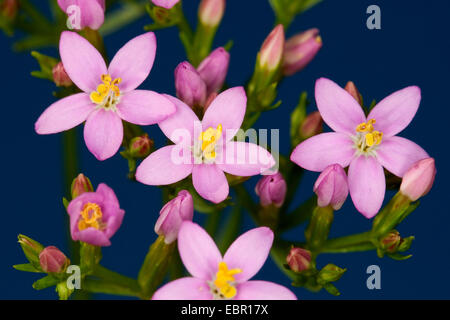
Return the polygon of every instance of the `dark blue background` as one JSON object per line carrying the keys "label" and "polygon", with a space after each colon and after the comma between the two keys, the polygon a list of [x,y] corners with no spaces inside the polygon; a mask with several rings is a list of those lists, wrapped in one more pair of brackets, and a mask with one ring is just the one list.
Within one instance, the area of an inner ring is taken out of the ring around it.
{"label": "dark blue background", "polygon": [[[436,159],[438,175],[431,193],[424,198],[420,206],[399,228],[402,235],[416,235],[411,251],[414,256],[410,260],[399,262],[387,258],[379,259],[374,252],[319,256],[319,266],[332,262],[349,270],[337,284],[342,293],[341,298],[334,298],[325,292],[311,293],[301,288],[293,288],[299,299],[382,299],[449,298],[448,288],[450,284],[448,273],[450,265],[448,239],[450,220],[448,205],[448,121],[450,114],[448,101],[450,58],[448,17],[450,6],[449,1],[399,1],[326,0],[296,19],[287,35],[313,27],[320,28],[324,46],[312,64],[301,73],[287,79],[280,88],[281,108],[263,115],[257,124],[258,128],[281,128],[281,150],[286,154],[289,150],[288,119],[301,91],[306,90],[312,98],[315,79],[324,75],[343,85],[349,80],[354,81],[367,101],[378,100],[397,90],[409,85],[419,85],[422,90],[422,102],[414,121],[401,135],[418,143]],[[50,93],[55,89],[51,83],[31,77],[29,72],[38,68],[34,59],[26,53],[17,54],[9,50],[13,41],[2,36],[1,63],[2,156],[1,160],[2,208],[0,266],[0,299],[52,299],[57,297],[52,288],[37,292],[30,286],[38,275],[14,270],[11,265],[26,262],[17,241],[17,233],[23,233],[47,245],[55,245],[67,251],[63,222],[65,213],[61,201],[64,192],[62,184],[61,135],[39,136],[33,130],[34,121],[54,99]],[[160,189],[126,181],[127,164],[119,154],[104,162],[97,161],[80,142],[81,170],[91,178],[95,186],[103,181],[114,189],[126,213],[123,225],[112,240],[113,246],[103,249],[103,264],[127,275],[135,277],[149,245],[155,238],[153,229],[161,204]],[[234,42],[230,70],[226,81],[232,86],[242,85],[252,71],[257,50],[273,26],[273,14],[267,0],[247,1],[229,0],[225,17],[215,42],[216,46],[223,45],[231,38]],[[174,94],[173,70],[185,57],[175,29],[157,31],[158,47],[156,61],[149,78],[141,87]],[[337,212],[332,231],[333,237],[368,230],[372,222],[357,213],[349,199],[343,209]],[[149,23],[149,18],[143,18],[125,29],[104,39],[109,53],[114,53],[128,40],[142,32],[142,26]],[[371,4],[379,4],[382,14],[382,30],[371,31],[366,28],[366,8]],[[289,286],[290,281],[269,261],[256,277]],[[372,264],[380,265],[382,275],[382,289],[370,291],[366,286],[366,267]],[[309,173],[298,193],[297,202],[311,193],[316,174]],[[184,5],[192,22],[195,17],[198,1],[187,0]],[[163,141],[157,127],[146,127],[152,137],[156,137],[158,147]],[[303,240],[303,229],[298,229],[288,234],[291,239]],[[248,217],[245,230],[254,227]],[[196,213],[194,220],[202,221],[201,214]],[[248,182],[252,188],[257,179]]]}

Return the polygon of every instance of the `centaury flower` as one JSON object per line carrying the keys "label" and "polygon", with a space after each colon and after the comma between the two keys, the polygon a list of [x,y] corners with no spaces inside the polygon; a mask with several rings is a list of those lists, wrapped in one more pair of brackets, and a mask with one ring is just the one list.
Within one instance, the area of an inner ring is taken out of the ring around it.
{"label": "centaury flower", "polygon": [[329,79],[322,78],[316,81],[315,94],[317,105],[323,119],[334,132],[320,134],[312,137],[298,145],[291,155],[291,160],[300,166],[308,170],[320,172],[330,165],[335,163],[340,165],[344,168],[349,166],[348,175],[348,184],[351,197],[358,211],[368,218],[374,217],[382,206],[385,193],[386,182],[383,168],[401,178],[413,163],[430,156],[421,147],[409,140],[396,136],[400,132],[410,123],[418,109],[421,98],[420,89],[414,85],[398,91],[390,95],[378,103],[366,117],[358,102],[346,91]]}
{"label": "centaury flower", "polygon": [[192,277],[186,277],[170,282],[156,291],[152,298],[154,300],[210,300],[214,299],[227,300],[296,300],[295,295],[288,289],[275,283],[264,281],[249,281],[261,268],[268,257],[274,236],[272,231],[266,227],[262,227],[250,230],[239,237],[232,243],[223,257],[220,253],[212,238],[198,225],[187,221],[182,224],[178,237],[178,248],[182,262]]}
{"label": "centaury flower", "polygon": [[229,186],[224,172],[238,176],[250,176],[263,173],[275,165],[275,161],[267,150],[255,144],[237,141],[230,141],[237,133],[242,123],[246,109],[246,95],[243,87],[236,87],[227,90],[218,95],[209,106],[201,122],[189,106],[174,97],[166,96],[177,106],[177,112],[166,120],[161,122],[159,126],[163,132],[175,145],[166,146],[154,152],[141,163],[136,172],[136,180],[148,185],[168,185],[179,181],[192,174],[193,186],[202,197],[215,203],[225,200],[229,192]]}
{"label": "centaury flower", "polygon": [[114,155],[120,147],[123,137],[123,127],[122,120],[139,125],[148,125],[158,123],[174,113],[176,109],[173,103],[163,96],[155,92],[146,90],[135,90],[148,76],[153,65],[156,49],[156,39],[153,33],[146,33],[131,40],[119,50],[107,68],[101,54],[84,38],[73,32],[66,31],[61,34],[60,47],[60,54],[66,72],[78,88],[83,91],[60,100],[48,107],[36,122],[35,129],[38,134],[52,134],[70,129],[86,121],[84,128],[84,138],[87,146],[97,159],[104,160]]}
{"label": "centaury flower", "polygon": [[107,246],[111,245],[110,239],[120,227],[124,216],[125,211],[120,208],[119,203],[113,190],[105,184],[100,184],[95,192],[87,192],[82,194],[70,202],[67,209],[70,219],[70,231],[73,240],[85,242],[97,246]]}
{"label": "centaury flower", "polygon": [[71,28],[79,30],[83,29],[86,27],[96,30],[102,26],[104,22],[105,0],[58,0],[58,5],[69,17]]}

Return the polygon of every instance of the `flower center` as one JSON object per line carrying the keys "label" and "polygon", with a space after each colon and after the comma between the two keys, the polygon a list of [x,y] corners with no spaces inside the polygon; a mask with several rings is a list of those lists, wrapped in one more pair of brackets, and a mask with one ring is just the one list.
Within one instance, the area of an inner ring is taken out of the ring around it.
{"label": "flower center", "polygon": [[222,134],[222,124],[218,124],[217,129],[210,127],[205,131],[201,133],[198,139],[201,143],[200,148],[196,153],[196,157],[200,159],[203,162],[212,162],[216,157],[216,145]]}
{"label": "flower center", "polygon": [[228,300],[233,298],[236,296],[237,292],[235,285],[235,280],[234,275],[242,272],[242,269],[232,269],[230,270],[225,262],[220,262],[218,266],[218,272],[217,272],[214,280],[209,283],[211,289],[211,293],[212,293],[215,300]]}
{"label": "flower center", "polygon": [[383,134],[382,132],[374,130],[374,125],[377,121],[375,119],[371,119],[366,122],[359,124],[355,129],[357,133],[354,139],[356,148],[360,154],[372,154],[376,146],[382,142]]}
{"label": "flower center", "polygon": [[86,203],[83,208],[83,209],[80,214],[81,214],[80,221],[79,219],[78,225],[78,229],[81,231],[86,229],[90,227],[92,227],[96,229],[101,230],[104,228],[104,223],[102,222],[102,218],[103,214],[101,210],[100,206],[94,203]]}
{"label": "flower center", "polygon": [[100,107],[107,110],[111,109],[115,111],[115,107],[118,103],[120,99],[121,94],[118,85],[121,81],[121,78],[117,78],[112,80],[111,76],[106,74],[101,76],[102,83],[97,86],[97,91],[91,92],[90,97],[91,101],[96,104]]}

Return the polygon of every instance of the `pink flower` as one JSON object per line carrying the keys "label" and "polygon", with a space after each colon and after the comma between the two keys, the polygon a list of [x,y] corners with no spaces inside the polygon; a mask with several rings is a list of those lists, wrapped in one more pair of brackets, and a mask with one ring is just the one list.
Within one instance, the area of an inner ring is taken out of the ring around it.
{"label": "pink flower", "polygon": [[287,190],[286,182],[280,172],[272,175],[265,176],[259,180],[256,185],[255,190],[256,194],[260,197],[260,202],[262,206],[268,206],[273,204],[277,207],[281,207],[284,202]]}
{"label": "pink flower", "polygon": [[150,125],[164,120],[176,110],[174,105],[167,98],[153,91],[141,90],[135,90],[147,77],[153,65],[156,49],[156,41],[154,33],[146,33],[131,40],[119,50],[107,68],[101,54],[84,38],[73,32],[66,31],[61,34],[60,47],[60,54],[65,70],[77,87],[83,91],[58,101],[47,108],[37,121],[34,128],[38,134],[50,134],[68,130],[86,121],[84,128],[84,136],[87,147],[97,159],[104,160],[113,156],[119,150],[123,137],[123,129],[122,120],[139,125]]}
{"label": "pink flower", "polygon": [[285,36],[284,29],[283,25],[279,24],[274,28],[268,36],[263,43],[258,55],[259,59],[259,64],[260,68],[265,69],[269,71],[273,71],[279,66],[282,61],[283,57],[285,42]]}
{"label": "pink flower", "polygon": [[67,210],[70,217],[70,231],[73,240],[85,242],[97,246],[111,246],[110,239],[120,227],[124,216],[125,211],[121,209],[118,201],[113,190],[104,184],[100,184],[95,192],[87,192],[80,195],[69,203]]}
{"label": "pink flower", "polygon": [[239,176],[250,176],[260,174],[271,168],[275,165],[275,161],[269,152],[260,146],[252,143],[229,141],[236,135],[243,121],[246,109],[246,95],[243,87],[236,87],[227,90],[218,95],[207,109],[201,123],[189,106],[174,97],[166,96],[177,106],[177,112],[159,125],[164,134],[175,144],[164,147],[154,152],[141,163],[136,172],[136,179],[142,183],[149,185],[168,185],[179,181],[192,174],[193,186],[202,197],[215,203],[225,200],[229,192],[229,186],[224,172]]}
{"label": "pink flower", "polygon": [[375,216],[381,207],[384,199],[385,191],[385,177],[383,167],[400,178],[417,161],[428,157],[427,153],[419,146],[410,140],[396,136],[401,131],[410,123],[418,109],[421,98],[420,89],[415,86],[408,87],[392,94],[378,103],[366,117],[358,102],[346,91],[329,79],[322,78],[316,81],[315,94],[317,105],[323,119],[335,132],[325,133],[312,137],[298,145],[291,155],[291,160],[300,166],[308,170],[321,172],[330,164],[339,164],[344,168],[349,166],[348,175],[348,182],[351,197],[358,211],[368,218]]}
{"label": "pink flower", "polygon": [[187,190],[183,190],[178,193],[178,196],[173,199],[164,205],[160,212],[160,215],[155,225],[155,232],[159,235],[164,235],[165,239],[165,243],[169,244],[176,240],[179,232],[179,230],[183,221],[192,221],[194,209],[192,196]]}
{"label": "pink flower", "polygon": [[180,0],[150,0],[157,6],[162,7],[166,9],[170,9],[176,5]]}
{"label": "pink flower", "polygon": [[233,242],[223,257],[220,253],[213,240],[200,226],[191,222],[183,222],[179,233],[178,244],[179,253],[184,265],[192,277],[186,277],[170,282],[155,292],[152,298],[154,300],[210,300],[214,299],[227,300],[296,300],[295,295],[288,289],[275,283],[264,281],[249,281],[263,266],[269,254],[273,241],[274,234],[268,227],[262,227],[250,230],[242,235]]}
{"label": "pink flower", "polygon": [[58,0],[58,4],[61,9],[69,16],[69,20],[71,24],[72,28],[79,30],[83,29],[87,27],[96,30],[102,26],[104,22],[105,0]]}
{"label": "pink flower", "polygon": [[314,191],[317,195],[318,199],[318,206],[323,207],[330,205],[332,206],[334,210],[339,210],[342,206],[347,198],[349,192],[348,189],[347,177],[342,167],[338,164],[334,164],[327,167],[319,176],[314,185]]}
{"label": "pink flower", "polygon": [[225,0],[202,0],[200,4],[198,13],[199,19],[204,25],[214,28],[218,26],[223,16],[225,9]]}
{"label": "pink flower", "polygon": [[47,272],[54,273],[59,273],[65,270],[70,263],[70,261],[57,247],[53,246],[47,246],[39,255],[39,259],[40,265],[43,271],[49,273]]}
{"label": "pink flower", "polygon": [[405,195],[409,197],[413,201],[415,201],[427,194],[431,189],[433,185],[436,173],[435,162],[433,158],[427,158],[414,163],[408,170],[404,175],[402,181],[400,188],[400,192]]}

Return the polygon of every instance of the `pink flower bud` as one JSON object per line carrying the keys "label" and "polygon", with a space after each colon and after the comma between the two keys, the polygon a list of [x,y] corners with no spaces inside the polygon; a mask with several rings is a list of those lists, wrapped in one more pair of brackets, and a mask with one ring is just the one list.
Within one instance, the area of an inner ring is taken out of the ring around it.
{"label": "pink flower bud", "polygon": [[76,198],[80,195],[86,192],[93,192],[94,190],[92,185],[90,181],[85,175],[80,173],[73,181],[71,187],[71,191],[72,199]]}
{"label": "pink flower bud", "polygon": [[154,144],[153,140],[149,139],[148,134],[144,134],[144,135],[137,137],[133,138],[130,142],[130,146],[129,150],[132,157],[139,158],[144,158],[149,155],[150,151]]}
{"label": "pink flower bud", "polygon": [[280,64],[282,60],[283,56],[285,41],[285,37],[283,25],[280,24],[276,26],[265,40],[263,44],[259,53],[259,66],[264,69],[271,71],[275,70]]}
{"label": "pink flower bud", "polygon": [[202,0],[199,6],[199,13],[198,11],[199,18],[203,25],[211,27],[217,27],[222,19],[225,9],[225,0]]}
{"label": "pink flower bud", "polygon": [[381,239],[381,247],[389,253],[393,253],[396,252],[402,240],[400,235],[398,231],[394,230],[393,230]]}
{"label": "pink flower bud", "polygon": [[287,188],[286,182],[283,178],[279,171],[277,174],[265,176],[259,180],[255,188],[255,192],[260,198],[260,202],[262,206],[268,206],[273,204],[277,207],[281,207],[284,202],[286,194]]}
{"label": "pink flower bud", "polygon": [[182,189],[175,198],[170,201],[161,209],[159,217],[155,225],[155,232],[159,235],[164,235],[165,240],[164,240],[166,244],[169,244],[176,240],[178,235],[179,230],[183,221],[192,221],[193,217],[193,201],[192,197],[188,191]]}
{"label": "pink flower bud", "polygon": [[357,88],[353,82],[351,81],[350,81],[346,84],[345,89],[361,106],[363,104],[362,99],[360,94]]}
{"label": "pink flower bud", "polygon": [[435,178],[436,172],[435,162],[433,158],[427,158],[417,162],[404,174],[400,188],[400,192],[408,197],[414,202],[428,193],[432,187]]}
{"label": "pink flower bud", "polygon": [[297,248],[293,247],[290,251],[286,259],[287,263],[292,271],[296,272],[300,272],[309,269],[311,260],[311,252],[307,250],[301,248]]}
{"label": "pink flower bud", "polygon": [[300,128],[300,135],[302,139],[307,139],[322,132],[323,128],[323,121],[319,111],[315,111],[308,115],[303,122]]}
{"label": "pink flower bud", "polygon": [[41,267],[45,272],[52,273],[59,273],[65,270],[70,263],[70,260],[57,248],[53,246],[49,246],[44,249],[39,255],[39,259]]}
{"label": "pink flower bud", "polygon": [[228,70],[230,55],[223,47],[218,47],[220,48],[215,49],[211,54],[202,61],[197,69],[198,73],[205,83],[207,87],[207,96],[214,92],[218,92],[222,87],[226,77]]}
{"label": "pink flower bud", "polygon": [[0,5],[0,11],[2,16],[5,17],[10,20],[14,20],[17,15],[19,4],[18,0],[4,0]]}
{"label": "pink flower bud", "polygon": [[63,62],[58,62],[60,63],[56,64],[52,71],[53,77],[55,84],[59,87],[61,86],[68,87],[74,84],[73,83],[70,78],[66,72],[62,63]]}
{"label": "pink flower bud", "polygon": [[150,0],[152,1],[154,5],[165,8],[166,9],[170,9],[176,5],[180,0]]}
{"label": "pink flower bud", "polygon": [[288,76],[293,74],[301,70],[307,66],[313,59],[316,55],[322,46],[322,41],[319,35],[319,30],[314,28],[306,31],[302,33],[296,35],[290,38],[286,41],[283,63],[283,73]]}
{"label": "pink flower bud", "polygon": [[196,69],[188,62],[181,62],[175,70],[175,84],[177,95],[180,99],[190,106],[192,107],[199,106],[204,106],[206,99],[206,84],[200,76]]}
{"label": "pink flower bud", "polygon": [[341,208],[347,197],[349,192],[346,173],[342,167],[338,164],[334,164],[327,167],[319,176],[314,185],[314,191],[318,197],[318,207],[325,207],[331,205],[335,211]]}

